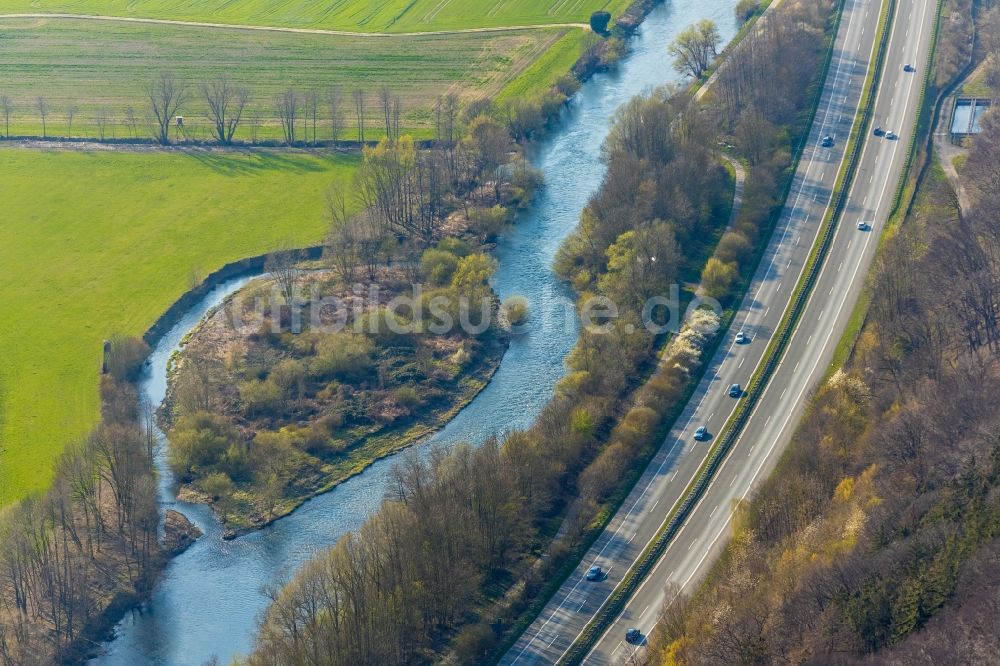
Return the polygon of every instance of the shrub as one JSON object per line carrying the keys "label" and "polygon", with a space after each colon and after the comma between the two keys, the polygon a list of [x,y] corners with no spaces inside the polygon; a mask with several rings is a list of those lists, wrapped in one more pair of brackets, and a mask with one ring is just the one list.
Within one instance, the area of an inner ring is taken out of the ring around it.
{"label": "shrub", "polygon": [[438,248],[428,248],[421,256],[421,273],[426,280],[436,285],[444,285],[449,283],[458,265],[459,259],[454,253]]}
{"label": "shrub", "polygon": [[110,342],[110,348],[107,357],[107,372],[118,381],[134,381],[138,376],[139,371],[150,352],[148,345],[142,339],[131,337],[115,336]]}
{"label": "shrub", "polygon": [[239,440],[239,434],[227,417],[203,412],[196,412],[179,418],[170,433],[170,443],[169,453],[171,466],[180,474],[186,475],[194,469],[210,467],[217,464],[231,445]]}
{"label": "shrub", "polygon": [[718,244],[714,256],[724,263],[737,262],[741,261],[748,253],[752,249],[752,245],[745,234],[739,231],[728,231],[723,235]]}
{"label": "shrub", "polygon": [[222,472],[215,472],[204,477],[197,484],[204,493],[211,497],[212,501],[217,501],[232,494],[235,486],[229,476]]}
{"label": "shrub", "polygon": [[496,642],[496,636],[493,630],[489,625],[482,623],[467,625],[459,632],[454,641],[454,648],[456,657],[461,664],[478,664],[483,663]]}
{"label": "shrub", "polygon": [[523,323],[527,320],[529,313],[529,308],[527,299],[522,296],[513,296],[504,301],[503,308],[504,314],[508,322],[513,326],[517,326]]}
{"label": "shrub", "polygon": [[740,0],[735,7],[735,12],[738,24],[744,23],[754,16],[760,9],[760,0]]}
{"label": "shrub", "polygon": [[239,385],[239,391],[243,413],[249,417],[274,415],[278,410],[284,397],[282,389],[271,380],[250,380]]}
{"label": "shrub", "polygon": [[508,224],[510,217],[507,209],[500,205],[496,205],[491,208],[473,208],[469,213],[469,221],[470,229],[482,238],[488,239],[495,238],[503,229]]}
{"label": "shrub", "polygon": [[375,348],[371,340],[363,335],[345,332],[339,332],[323,337],[317,344],[317,355],[309,362],[309,372],[313,377],[334,378],[345,380],[356,380],[370,375],[373,365],[372,358]]}
{"label": "shrub", "polygon": [[447,237],[438,242],[437,249],[449,252],[457,257],[465,257],[471,253],[471,249],[468,242],[456,237]]}
{"label": "shrub", "polygon": [[285,395],[293,392],[300,396],[302,392],[306,374],[305,366],[301,361],[293,359],[286,359],[279,362],[272,370],[270,374],[269,379],[283,391]]}
{"label": "shrub", "polygon": [[594,11],[590,18],[590,26],[594,33],[601,35],[608,35],[608,28],[611,18],[611,14],[606,11]]}
{"label": "shrub", "polygon": [[412,386],[403,386],[393,391],[393,399],[398,405],[407,409],[413,409],[420,406],[423,402],[420,394],[416,388]]}
{"label": "shrub", "polygon": [[413,324],[384,306],[381,306],[365,314],[361,321],[361,329],[381,344],[392,346],[404,346],[412,343]]}
{"label": "shrub", "polygon": [[701,282],[705,295],[720,300],[728,296],[737,276],[737,269],[735,263],[724,263],[715,257],[711,257],[706,264],[702,273]]}

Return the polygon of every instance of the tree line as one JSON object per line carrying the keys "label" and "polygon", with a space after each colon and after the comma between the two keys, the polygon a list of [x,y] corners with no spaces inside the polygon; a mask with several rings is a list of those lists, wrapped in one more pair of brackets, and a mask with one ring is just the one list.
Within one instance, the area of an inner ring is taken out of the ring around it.
{"label": "tree line", "polygon": [[[0,113],[2,117],[4,138],[11,138],[11,124],[16,115],[33,115],[41,129],[40,138],[82,138],[73,131],[83,120],[88,122],[97,141],[127,140],[132,141],[152,140],[165,146],[173,142],[200,142],[201,127],[194,124],[189,114],[207,123],[209,140],[220,145],[271,143],[276,141],[262,136],[265,126],[275,124],[281,129],[280,142],[289,145],[337,147],[348,143],[367,144],[384,137],[394,142],[401,137],[404,110],[402,99],[388,88],[347,90],[336,84],[321,89],[288,87],[269,99],[258,99],[249,87],[236,83],[226,73],[198,86],[179,80],[171,71],[163,71],[143,87],[143,101],[117,109],[101,104],[84,116],[79,103],[69,99],[58,108],[47,96],[40,94],[29,100],[17,100],[0,90]],[[504,120],[518,141],[544,129],[580,83],[569,73],[560,79],[553,88],[530,100],[520,99],[511,102],[504,110]],[[448,135],[452,128],[441,126],[445,116],[454,116],[460,107],[457,94],[450,93],[437,99],[431,111],[436,133]],[[52,134],[51,128],[58,119],[65,128],[65,135]],[[479,99],[467,105],[473,109],[490,102]]]}
{"label": "tree line", "polygon": [[149,348],[139,340],[119,337],[111,342],[106,373],[101,381],[101,422],[91,435],[67,448],[58,461],[51,489],[8,508],[0,518],[0,663],[11,666],[82,661],[92,650],[94,633],[106,626],[108,608],[128,598],[137,598],[148,591],[163,555],[156,537],[159,521],[152,461],[154,440],[149,427],[152,410],[140,403],[134,381]]}

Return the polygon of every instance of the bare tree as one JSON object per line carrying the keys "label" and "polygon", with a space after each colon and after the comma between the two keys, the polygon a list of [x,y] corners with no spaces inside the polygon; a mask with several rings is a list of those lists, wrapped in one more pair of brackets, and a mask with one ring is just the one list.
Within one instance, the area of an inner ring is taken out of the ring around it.
{"label": "bare tree", "polygon": [[326,193],[327,213],[330,223],[330,228],[326,240],[326,252],[333,267],[340,275],[341,279],[348,283],[354,281],[355,271],[359,260],[357,234],[350,215],[347,196],[345,187],[335,182]]}
{"label": "bare tree", "polygon": [[177,82],[171,72],[163,71],[146,89],[148,99],[151,112],[157,123],[157,140],[164,145],[169,144],[169,133],[171,122],[181,107],[187,100],[187,92],[185,86]]}
{"label": "bare tree", "polygon": [[66,112],[67,118],[67,130],[68,138],[72,139],[72,129],[74,120],[79,111],[79,107],[72,102],[70,102]]}
{"label": "bare tree", "polygon": [[265,270],[271,275],[279,289],[287,305],[291,305],[294,299],[296,291],[296,283],[300,273],[297,263],[299,259],[299,253],[284,247],[266,257]]}
{"label": "bare tree", "polygon": [[695,78],[700,78],[707,70],[713,58],[718,55],[718,48],[721,38],[715,23],[709,19],[704,19],[685,29],[678,36],[668,47],[668,53],[674,57],[674,67],[678,73],[689,74]]}
{"label": "bare tree", "polygon": [[97,128],[99,141],[104,141],[106,137],[107,128],[111,120],[110,112],[108,108],[104,106],[100,106],[95,113],[95,124]]}
{"label": "bare tree", "polygon": [[358,141],[363,144],[365,140],[364,111],[364,94],[362,90],[356,89],[353,93],[357,128],[358,132]]}
{"label": "bare tree", "polygon": [[319,109],[319,94],[316,90],[311,90],[305,94],[305,102],[307,110],[310,115],[312,135],[311,142],[314,146],[317,144],[317,128]]}
{"label": "bare tree", "polygon": [[130,138],[137,138],[137,131],[138,119],[134,107],[128,106],[125,110],[125,123],[129,133]]}
{"label": "bare tree", "polygon": [[285,143],[292,146],[296,140],[296,128],[300,102],[298,93],[294,89],[290,88],[279,95],[276,101],[276,110],[282,125]]}
{"label": "bare tree", "polygon": [[251,95],[247,88],[234,86],[224,74],[211,83],[203,85],[201,89],[202,95],[207,103],[215,137],[220,143],[230,146],[243,114]]}
{"label": "bare tree", "polygon": [[50,108],[46,98],[42,96],[36,96],[36,108],[40,117],[42,125],[42,137],[47,138],[47,118]]}
{"label": "bare tree", "polygon": [[13,99],[5,94],[0,94],[0,110],[4,114],[5,132],[5,137],[9,139],[9,125],[14,106]]}
{"label": "bare tree", "polygon": [[341,108],[343,103],[343,93],[339,86],[334,85],[329,87],[327,91],[326,98],[329,114],[332,145],[335,149],[341,132],[343,128],[343,121]]}
{"label": "bare tree", "polygon": [[260,110],[255,108],[251,111],[250,116],[251,138],[251,143],[256,144],[257,142],[259,130],[262,124],[262,119]]}
{"label": "bare tree", "polygon": [[387,86],[383,86],[379,92],[379,102],[381,106],[384,122],[385,134],[388,138],[390,142],[394,140],[392,132],[391,117],[392,96]]}

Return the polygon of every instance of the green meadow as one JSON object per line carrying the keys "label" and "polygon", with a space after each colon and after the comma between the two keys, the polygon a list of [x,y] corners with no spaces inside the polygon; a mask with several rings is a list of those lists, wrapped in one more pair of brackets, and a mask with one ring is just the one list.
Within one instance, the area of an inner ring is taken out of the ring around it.
{"label": "green meadow", "polygon": [[358,160],[351,156],[328,156],[291,152],[218,153],[206,152],[108,152],[44,151],[0,148],[0,197],[5,207],[0,219],[0,411],[0,506],[48,484],[53,464],[67,441],[84,435],[97,421],[101,341],[116,333],[141,334],[191,285],[193,275],[204,275],[230,261],[267,252],[282,243],[304,245],[318,243],[324,234],[324,193],[333,181],[350,179]]}
{"label": "green meadow", "polygon": [[[97,137],[96,117],[99,109],[107,109],[112,120],[105,136],[129,137],[126,110],[130,105],[140,120],[137,133],[147,136],[145,87],[164,69],[188,86],[190,100],[181,107],[189,139],[209,139],[210,125],[198,87],[224,74],[253,93],[238,139],[251,139],[251,120],[257,116],[256,139],[281,139],[281,130],[274,109],[276,95],[290,87],[320,93],[318,138],[327,140],[325,91],[338,85],[346,98],[340,108],[346,128],[341,138],[357,139],[351,94],[358,89],[366,94],[366,138],[378,138],[382,116],[376,99],[382,86],[401,98],[402,125],[417,137],[430,136],[435,98],[453,92],[466,101],[480,97],[503,98],[508,88],[530,97],[548,89],[574,62],[591,36],[578,28],[534,29],[521,31],[417,36],[355,37],[60,19],[0,19],[0,92],[15,100],[10,135],[42,135],[37,99],[41,95],[48,102],[47,133],[52,136]],[[70,129],[69,109],[77,109]]]}
{"label": "green meadow", "polygon": [[594,10],[606,9],[616,15],[629,5],[628,0],[276,0],[0,0],[0,13],[71,13],[225,23],[368,32],[409,32],[564,23],[585,23]]}
{"label": "green meadow", "polygon": [[[487,97],[503,102],[533,98],[553,86],[596,36],[579,26],[600,8],[618,15],[632,0],[105,0],[0,0],[0,14],[68,13],[215,23],[233,27],[181,25],[44,17],[0,18],[0,94],[14,101],[8,133],[25,136],[42,135],[39,97],[47,108],[45,131],[49,137],[98,138],[98,117],[108,117],[105,138],[150,137],[145,87],[163,71],[170,71],[191,93],[179,114],[184,116],[184,139],[209,139],[209,121],[198,88],[223,74],[252,94],[237,140],[281,138],[274,100],[287,88],[323,96],[333,85],[344,91],[342,139],[357,139],[352,94],[360,89],[366,101],[366,140],[383,135],[378,95],[383,88],[400,97],[403,130],[419,138],[431,136],[435,100],[453,92],[464,102]],[[333,180],[350,178],[358,158],[291,151],[236,152],[137,150],[94,151],[5,148],[0,145],[0,350],[0,507],[48,484],[54,462],[68,441],[85,435],[96,422],[101,341],[114,334],[141,334],[193,281],[230,261],[266,252],[281,244],[309,245],[322,239],[324,192]],[[240,25],[359,32],[362,36],[240,29]],[[320,103],[317,139],[329,139],[328,108]],[[311,117],[299,125],[299,139],[311,140]]]}

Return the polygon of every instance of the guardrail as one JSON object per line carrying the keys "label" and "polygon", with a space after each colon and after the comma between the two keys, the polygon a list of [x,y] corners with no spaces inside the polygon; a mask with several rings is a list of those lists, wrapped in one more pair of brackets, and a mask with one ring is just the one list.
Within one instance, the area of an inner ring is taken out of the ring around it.
{"label": "guardrail", "polygon": [[864,91],[865,101],[849,140],[851,146],[848,158],[835,184],[835,204],[824,217],[822,229],[788,308],[747,389],[747,395],[725,426],[722,434],[699,473],[656,537],[649,543],[633,566],[595,616],[560,660],[560,664],[579,664],[623,610],[628,601],[662,556],[669,544],[704,493],[715,474],[740,435],[759,399],[762,391],[778,366],[810,295],[836,230],[836,223],[844,209],[870,123],[875,99],[875,84],[881,79],[889,33],[889,17],[894,13],[897,0],[886,0],[879,22],[880,33],[876,58]]}

